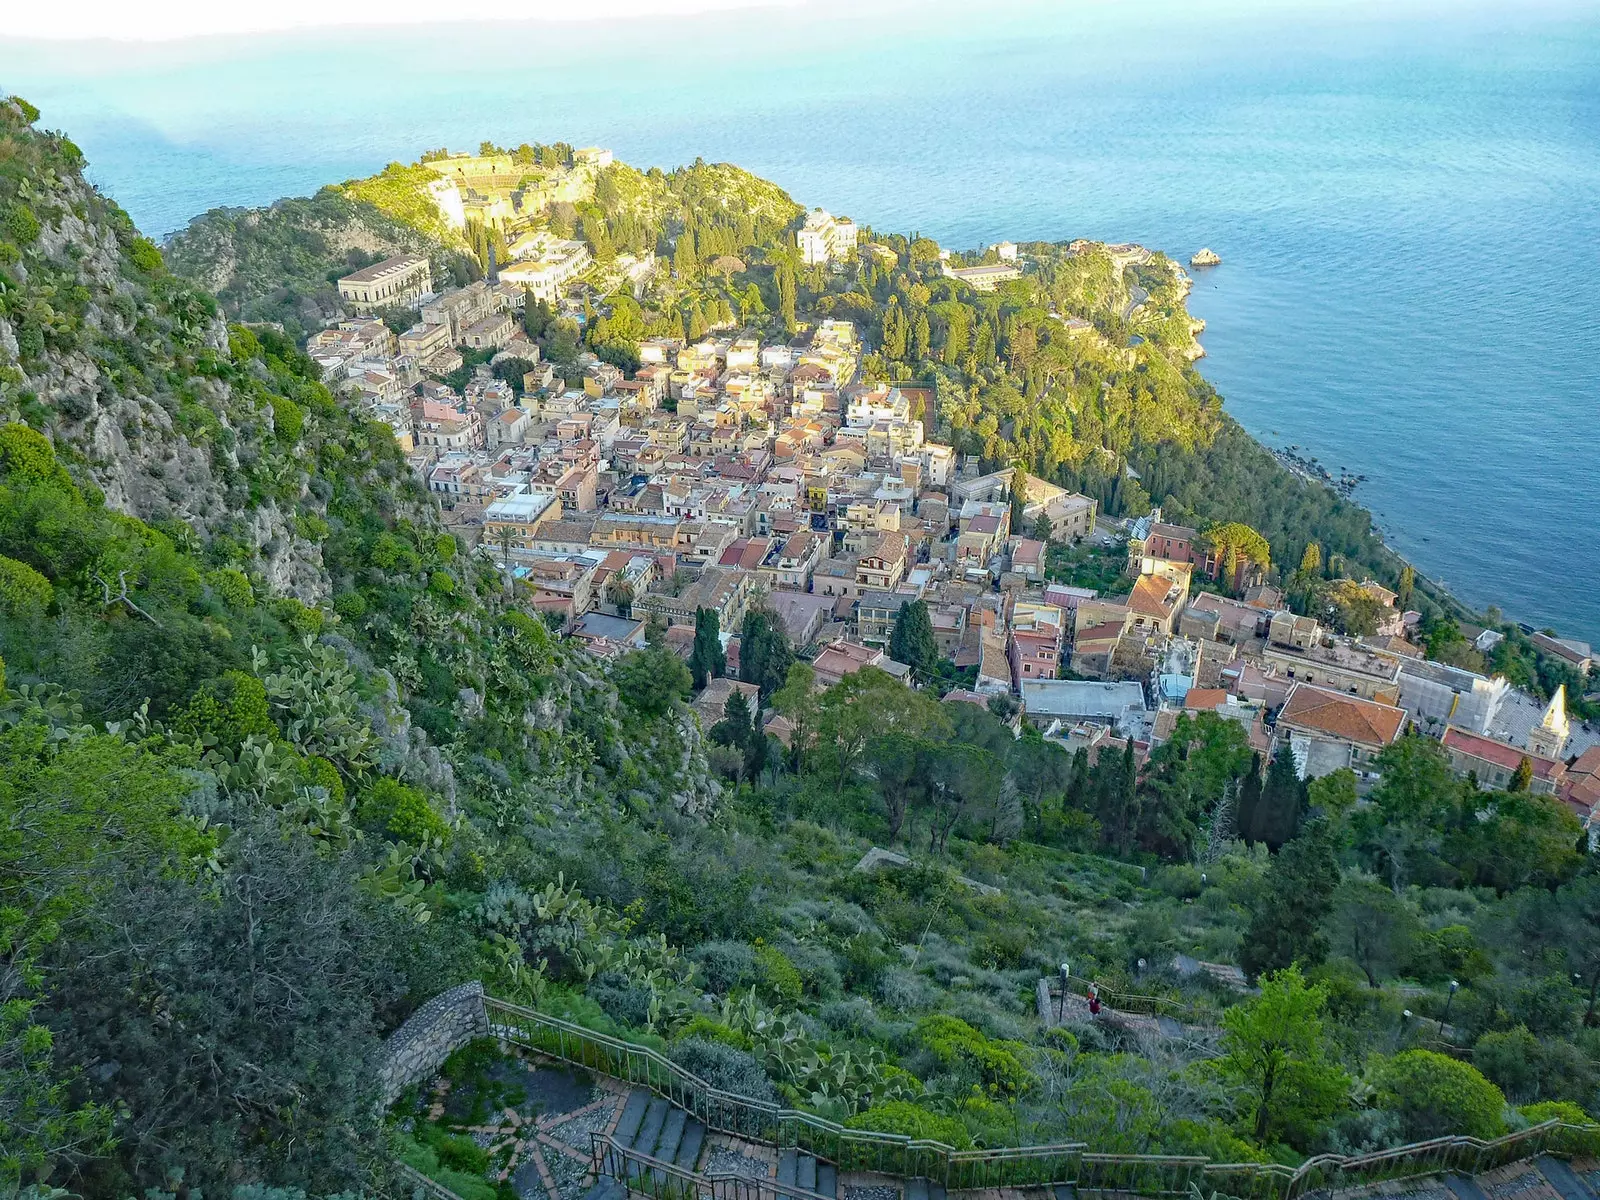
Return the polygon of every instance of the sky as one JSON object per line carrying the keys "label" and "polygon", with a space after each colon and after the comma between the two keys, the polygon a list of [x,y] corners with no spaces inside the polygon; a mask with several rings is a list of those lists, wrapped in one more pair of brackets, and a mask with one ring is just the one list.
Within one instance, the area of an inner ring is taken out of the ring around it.
{"label": "sky", "polygon": [[203,36],[232,35],[334,26],[414,25],[440,22],[447,11],[449,21],[561,21],[620,19],[649,15],[681,15],[700,12],[757,7],[788,7],[802,0],[587,0],[580,6],[568,0],[456,0],[444,11],[436,0],[341,0],[335,5],[323,0],[275,0],[270,4],[219,4],[212,0],[147,0],[131,4],[124,0],[56,0],[50,3],[20,3],[6,6],[5,37],[14,39],[160,41]]}

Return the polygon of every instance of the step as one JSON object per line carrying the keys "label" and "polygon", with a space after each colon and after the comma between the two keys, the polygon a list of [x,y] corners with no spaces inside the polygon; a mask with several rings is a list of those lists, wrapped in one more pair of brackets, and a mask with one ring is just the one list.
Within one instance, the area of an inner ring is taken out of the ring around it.
{"label": "step", "polygon": [[837,1169],[833,1164],[825,1162],[819,1162],[817,1170],[817,1182],[816,1191],[823,1196],[836,1198],[838,1193],[837,1188]]}
{"label": "step", "polygon": [[929,1200],[946,1200],[946,1190],[943,1184],[929,1179],[928,1184]]}
{"label": "step", "polygon": [[620,1145],[631,1146],[638,1132],[651,1098],[651,1094],[643,1090],[635,1090],[628,1097],[614,1132],[614,1136]]}
{"label": "step", "polygon": [[929,1180],[922,1177],[914,1177],[906,1180],[904,1192],[904,1200],[930,1200]]}
{"label": "step", "polygon": [[627,1193],[626,1188],[614,1178],[606,1177],[597,1181],[584,1195],[582,1200],[625,1200]]}
{"label": "step", "polygon": [[798,1158],[798,1151],[791,1148],[781,1152],[777,1166],[776,1179],[778,1183],[792,1187],[796,1182]]}
{"label": "step", "polygon": [[1063,1183],[1054,1185],[1053,1192],[1054,1200],[1077,1200],[1075,1186],[1071,1184]]}
{"label": "step", "polygon": [[811,1154],[800,1154],[797,1161],[796,1186],[801,1189],[810,1192],[816,1192],[817,1159]]}
{"label": "step", "polygon": [[682,1139],[687,1118],[686,1113],[682,1109],[673,1108],[667,1118],[659,1139],[654,1149],[648,1153],[662,1162],[674,1163]]}
{"label": "step", "polygon": [[1535,1160],[1536,1166],[1564,1200],[1596,1200],[1596,1194],[1582,1177],[1565,1161],[1549,1155],[1543,1155]]}
{"label": "step", "polygon": [[650,1154],[659,1139],[669,1111],[669,1104],[664,1098],[656,1097],[650,1100],[643,1120],[630,1147],[643,1154]]}
{"label": "step", "polygon": [[704,1144],[707,1131],[705,1125],[700,1121],[691,1119],[686,1124],[675,1161],[678,1166],[690,1171],[694,1171]]}
{"label": "step", "polygon": [[1460,1200],[1488,1200],[1487,1196],[1477,1181],[1471,1177],[1458,1172],[1451,1172],[1442,1176],[1442,1181],[1447,1189]]}

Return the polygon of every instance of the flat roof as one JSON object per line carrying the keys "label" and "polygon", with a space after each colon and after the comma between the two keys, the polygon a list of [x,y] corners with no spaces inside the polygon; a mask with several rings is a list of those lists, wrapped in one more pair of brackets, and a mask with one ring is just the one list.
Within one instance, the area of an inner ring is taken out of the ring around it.
{"label": "flat roof", "polygon": [[395,273],[412,269],[417,266],[426,264],[427,260],[419,256],[411,255],[403,255],[389,258],[360,269],[347,276],[340,278],[339,283],[371,283]]}
{"label": "flat roof", "polygon": [[1145,711],[1146,705],[1143,686],[1135,681],[1096,682],[1090,681],[1025,681],[1022,685],[1024,711],[1036,715],[1109,718],[1120,717],[1130,709]]}

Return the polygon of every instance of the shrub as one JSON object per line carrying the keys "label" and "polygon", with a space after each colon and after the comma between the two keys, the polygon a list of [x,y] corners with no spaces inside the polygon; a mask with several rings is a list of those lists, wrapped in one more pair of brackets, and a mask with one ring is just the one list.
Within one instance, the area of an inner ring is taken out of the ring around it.
{"label": "shrub", "polygon": [[53,597],[53,588],[48,579],[32,567],[22,562],[0,555],[0,612],[13,617],[29,612],[43,612],[50,604]]}
{"label": "shrub", "polygon": [[1511,1099],[1528,1098],[1537,1093],[1540,1073],[1541,1046],[1537,1038],[1522,1025],[1507,1031],[1486,1033],[1473,1048],[1473,1064]]}
{"label": "shrub", "polygon": [[158,274],[164,271],[165,265],[159,249],[151,240],[141,236],[134,239],[128,248],[129,259],[137,269],[148,274]]}
{"label": "shrub", "polygon": [[244,572],[236,568],[226,567],[206,572],[205,583],[231,608],[241,609],[253,607],[254,599],[253,588]]}
{"label": "shrub", "polygon": [[421,791],[387,777],[379,777],[363,798],[359,812],[362,821],[385,832],[408,844],[419,845],[428,837],[447,838],[450,829],[442,817],[434,811]]}
{"label": "shrub", "polygon": [[250,737],[271,737],[277,733],[271,718],[264,685],[259,679],[242,671],[232,670],[203,684],[172,720],[173,731],[183,738],[210,746],[237,747]]}
{"label": "shrub", "polygon": [[652,993],[648,987],[634,983],[620,971],[606,971],[597,976],[587,987],[587,993],[608,1015],[621,1024],[636,1027],[645,1027],[649,1022]]}
{"label": "shrub", "polygon": [[1201,871],[1190,865],[1182,864],[1167,867],[1160,871],[1156,879],[1156,887],[1166,895],[1179,899],[1199,897],[1203,889]]}
{"label": "shrub", "polygon": [[751,1041],[747,1036],[734,1029],[703,1014],[698,1014],[680,1031],[677,1041],[685,1041],[697,1038],[721,1043],[739,1050],[747,1051],[751,1049]]}
{"label": "shrub", "polygon": [[934,1113],[910,1101],[887,1101],[873,1106],[848,1119],[844,1124],[851,1129],[903,1135],[911,1138],[937,1141],[957,1149],[965,1149],[971,1145],[971,1139],[965,1127],[956,1118]]}
{"label": "shrub", "polygon": [[365,616],[368,606],[365,598],[359,591],[346,591],[335,597],[333,604],[334,612],[347,621],[355,621]]}
{"label": "shrub", "polygon": [[1571,1101],[1548,1100],[1523,1106],[1517,1111],[1532,1124],[1537,1124],[1553,1119],[1558,1119],[1565,1123],[1580,1126],[1594,1126],[1597,1122],[1579,1105]]}
{"label": "shrub", "polygon": [[963,1020],[943,1013],[923,1018],[916,1028],[917,1035],[946,1069],[970,1072],[988,1089],[999,1094],[1016,1095],[1025,1089],[1031,1078],[1019,1054],[1021,1046],[1014,1042],[990,1039]]}
{"label": "shrub", "polygon": [[5,229],[12,240],[20,246],[28,245],[38,238],[42,225],[27,204],[15,203],[8,209],[5,220]]}
{"label": "shrub", "polygon": [[800,972],[783,952],[772,946],[760,946],[755,952],[756,964],[760,988],[777,1001],[791,1006],[798,1003],[802,995],[803,985]]}
{"label": "shrub", "polygon": [[305,418],[304,411],[292,399],[274,394],[270,399],[270,405],[273,413],[275,435],[278,441],[286,446],[292,446],[299,442],[303,430]]}
{"label": "shrub", "polygon": [[1431,1051],[1417,1049],[1404,1052],[1380,1063],[1374,1071],[1378,1105],[1399,1117],[1408,1140],[1425,1140],[1440,1136],[1458,1134],[1490,1139],[1504,1132],[1505,1096],[1476,1067]]}
{"label": "shrub", "polygon": [[706,942],[695,948],[689,956],[698,966],[708,989],[719,994],[724,994],[755,981],[756,975],[756,958],[753,948],[742,942],[720,939]]}
{"label": "shrub", "polygon": [[715,1089],[760,1101],[776,1102],[778,1098],[775,1088],[760,1063],[750,1054],[722,1042],[696,1037],[682,1040],[670,1050],[670,1058]]}

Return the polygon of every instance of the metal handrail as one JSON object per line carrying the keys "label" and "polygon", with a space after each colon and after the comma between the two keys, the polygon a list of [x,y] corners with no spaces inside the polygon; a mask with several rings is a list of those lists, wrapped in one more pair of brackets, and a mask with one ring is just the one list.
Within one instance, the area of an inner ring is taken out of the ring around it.
{"label": "metal handrail", "polygon": [[[621,1143],[615,1136],[596,1131],[591,1133],[591,1166],[596,1178],[607,1176],[626,1182],[630,1189],[664,1200],[673,1200],[682,1195],[693,1197],[708,1193],[716,1200],[833,1200],[825,1195],[767,1177],[749,1176],[731,1172],[696,1172],[651,1156]],[[664,1182],[670,1180],[686,1186],[686,1193]]]}
{"label": "metal handrail", "polygon": [[[697,1117],[713,1130],[784,1148],[799,1148],[841,1168],[938,1181],[951,1191],[986,1187],[1070,1184],[1082,1191],[1114,1191],[1151,1196],[1182,1196],[1195,1184],[1245,1200],[1296,1200],[1314,1189],[1456,1171],[1472,1174],[1543,1152],[1600,1155],[1600,1126],[1575,1126],[1553,1119],[1490,1141],[1455,1135],[1361,1156],[1318,1155],[1294,1169],[1277,1163],[1214,1163],[1201,1156],[1090,1153],[1082,1142],[961,1150],[933,1140],[847,1128],[817,1115],[718,1090],[652,1048],[631,1043],[510,1002],[484,997],[492,1033],[555,1058],[648,1088]],[[775,1198],[786,1185],[729,1176],[770,1188]],[[812,1200],[811,1194],[795,1189],[780,1200]],[[693,1175],[669,1164],[658,1164],[664,1175]],[[746,1192],[717,1200],[769,1200]],[[642,1161],[648,1157],[616,1146],[617,1151]]]}

